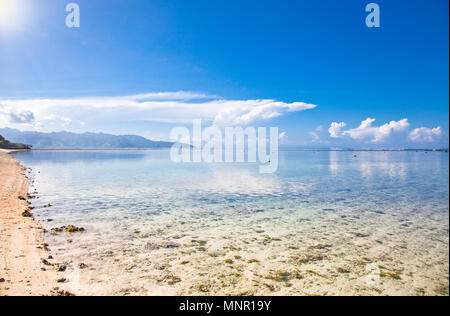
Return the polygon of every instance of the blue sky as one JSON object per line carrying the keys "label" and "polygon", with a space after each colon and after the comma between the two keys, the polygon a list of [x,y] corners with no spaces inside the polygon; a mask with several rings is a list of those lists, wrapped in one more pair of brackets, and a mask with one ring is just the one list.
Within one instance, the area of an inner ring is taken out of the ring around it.
{"label": "blue sky", "polygon": [[316,147],[447,147],[449,126],[449,41],[448,0],[414,1],[377,1],[381,10],[381,28],[367,28],[365,6],[372,1],[353,0],[291,1],[218,1],[78,0],[81,12],[81,27],[69,29],[65,24],[65,6],[71,1],[55,0],[0,0],[17,3],[16,18],[7,23],[0,23],[0,127],[47,131],[68,130],[76,132],[97,131],[120,134],[137,134],[156,139],[167,139],[172,126],[187,125],[192,118],[202,118],[210,123],[228,125],[278,126],[284,134],[283,144]]}

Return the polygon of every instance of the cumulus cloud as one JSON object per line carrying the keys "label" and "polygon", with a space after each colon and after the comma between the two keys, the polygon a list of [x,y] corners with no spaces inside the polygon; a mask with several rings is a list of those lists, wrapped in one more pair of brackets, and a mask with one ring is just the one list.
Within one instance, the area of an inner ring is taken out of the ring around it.
{"label": "cumulus cloud", "polygon": [[379,126],[374,126],[373,124],[376,120],[372,118],[368,118],[361,122],[360,126],[356,128],[343,131],[343,128],[347,125],[344,122],[340,123],[332,123],[329,130],[330,136],[334,138],[340,138],[344,136],[348,136],[355,140],[362,141],[368,141],[373,143],[377,143],[385,141],[389,136],[396,132],[402,132],[408,129],[410,125],[408,119],[404,119],[397,121],[392,121],[389,123]]}
{"label": "cumulus cloud", "polygon": [[399,121],[391,121],[390,123],[379,126],[372,126],[376,119],[369,118],[364,121],[361,124],[358,128],[348,130],[343,133],[345,135],[350,135],[353,139],[360,140],[369,140],[372,142],[377,143],[383,141],[394,132],[399,132],[404,131],[408,129],[410,125],[407,119],[403,119]]}
{"label": "cumulus cloud", "polygon": [[273,119],[290,112],[302,111],[315,108],[316,105],[299,102],[287,103],[274,100],[226,100],[213,96],[199,93],[187,92],[161,92],[125,96],[105,97],[48,99],[0,100],[0,102],[9,108],[13,108],[22,113],[34,113],[37,122],[43,123],[50,118],[59,119],[63,125],[69,122],[84,122],[91,118],[104,122],[114,122],[143,120],[168,123],[191,123],[193,119],[202,119],[213,123],[218,126],[247,125],[255,122]]}
{"label": "cumulus cloud", "polygon": [[16,124],[30,124],[34,122],[35,118],[34,113],[28,110],[17,110],[8,106],[1,104],[0,105],[0,119],[2,119],[5,123]]}
{"label": "cumulus cloud", "polygon": [[347,124],[343,122],[339,123],[335,122],[334,121],[331,125],[329,129],[329,133],[332,138],[338,138],[342,137],[343,133],[342,130]]}
{"label": "cumulus cloud", "polygon": [[34,116],[33,112],[29,111],[24,111],[17,113],[11,112],[6,114],[7,119],[13,123],[18,123],[22,124],[27,123],[32,123],[34,120]]}
{"label": "cumulus cloud", "polygon": [[[328,131],[331,138],[344,140],[359,141],[368,144],[407,144],[412,142],[419,143],[429,143],[442,141],[442,136],[444,133],[440,127],[432,128],[422,127],[410,130],[410,122],[407,118],[397,121],[392,121],[383,125],[378,126],[374,125],[375,119],[373,118],[366,118],[357,128],[349,129],[343,129],[348,125],[343,122],[340,123],[332,122]],[[312,132],[310,134],[315,135]]]}
{"label": "cumulus cloud", "polygon": [[424,127],[420,127],[422,128],[417,128],[412,131],[409,135],[409,139],[415,142],[432,142],[437,141],[438,137],[442,135],[443,133],[441,129],[441,127],[434,128],[432,129]]}

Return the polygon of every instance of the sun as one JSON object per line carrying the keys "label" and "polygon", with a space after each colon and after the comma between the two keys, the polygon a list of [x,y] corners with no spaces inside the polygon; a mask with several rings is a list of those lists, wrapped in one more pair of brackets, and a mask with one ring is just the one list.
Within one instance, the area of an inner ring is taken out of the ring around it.
{"label": "sun", "polygon": [[12,0],[0,0],[0,30],[8,29],[13,28],[18,25],[21,13],[20,2],[22,1]]}

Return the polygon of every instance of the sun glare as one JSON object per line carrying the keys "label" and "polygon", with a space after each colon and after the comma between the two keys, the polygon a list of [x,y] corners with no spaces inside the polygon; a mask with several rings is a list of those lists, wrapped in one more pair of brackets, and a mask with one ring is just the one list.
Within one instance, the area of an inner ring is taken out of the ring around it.
{"label": "sun glare", "polygon": [[8,29],[8,30],[18,26],[19,21],[21,13],[20,2],[22,1],[12,0],[0,0],[0,31]]}

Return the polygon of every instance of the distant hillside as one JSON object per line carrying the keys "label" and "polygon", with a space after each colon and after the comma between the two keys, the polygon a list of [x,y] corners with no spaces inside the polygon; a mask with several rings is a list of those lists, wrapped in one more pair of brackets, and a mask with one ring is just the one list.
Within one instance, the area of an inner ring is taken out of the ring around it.
{"label": "distant hillside", "polygon": [[28,146],[23,144],[13,143],[7,140],[1,135],[0,136],[0,149],[29,149],[29,147]]}
{"label": "distant hillside", "polygon": [[169,148],[174,144],[169,142],[158,142],[152,141],[140,136],[128,135],[117,136],[108,134],[98,133],[89,133],[79,134],[67,132],[48,133],[32,132],[23,132],[13,129],[5,128],[0,130],[0,134],[4,135],[6,138],[14,142],[32,145],[34,149],[92,149],[125,148]]}

